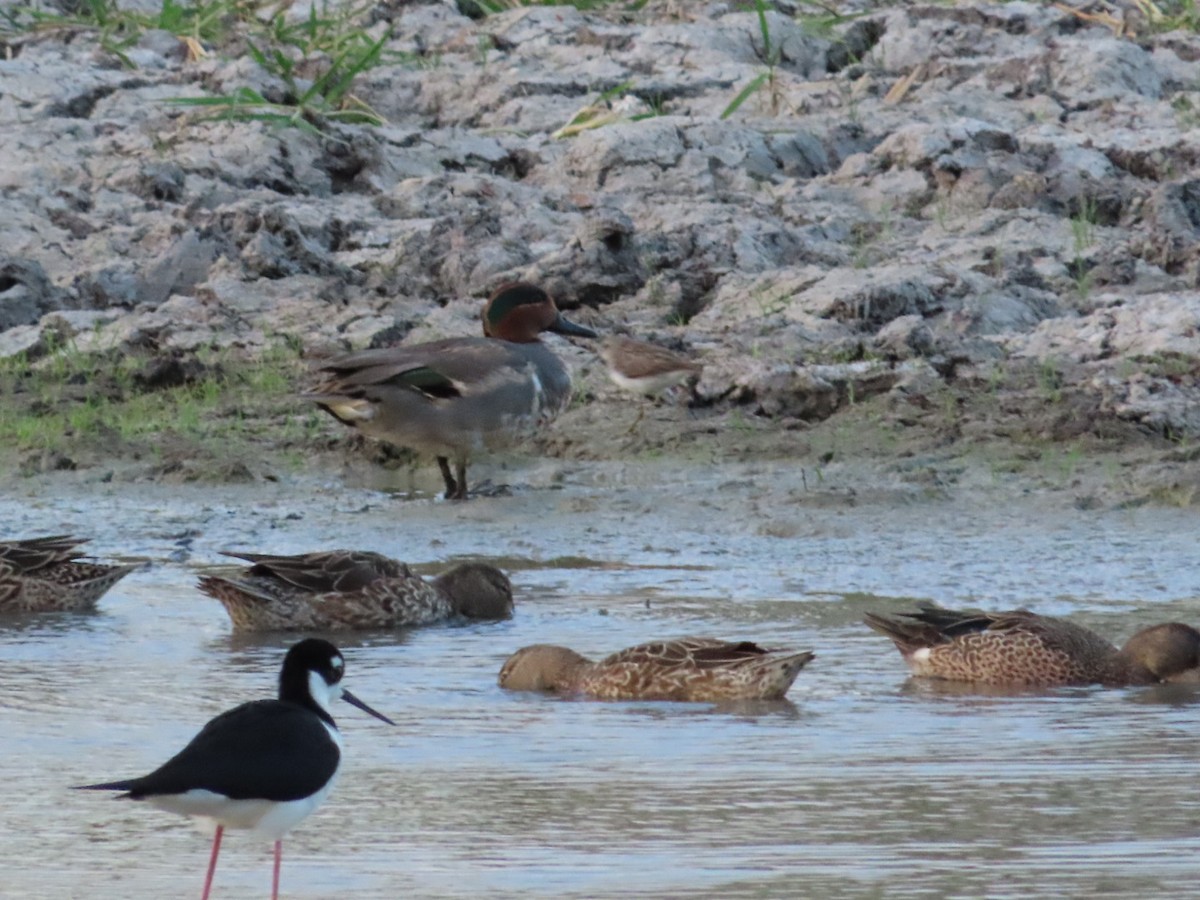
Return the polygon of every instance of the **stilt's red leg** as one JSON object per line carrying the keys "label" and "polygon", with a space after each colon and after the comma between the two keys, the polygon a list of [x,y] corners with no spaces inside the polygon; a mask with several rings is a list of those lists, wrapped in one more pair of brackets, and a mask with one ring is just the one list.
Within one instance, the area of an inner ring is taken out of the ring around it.
{"label": "stilt's red leg", "polygon": [[278,900],[280,878],[282,847],[282,840],[276,840],[274,847],[274,864],[273,881],[272,900]]}
{"label": "stilt's red leg", "polygon": [[215,831],[212,848],[210,861],[205,881],[201,900],[208,900],[213,880],[223,832],[223,826],[218,824]]}

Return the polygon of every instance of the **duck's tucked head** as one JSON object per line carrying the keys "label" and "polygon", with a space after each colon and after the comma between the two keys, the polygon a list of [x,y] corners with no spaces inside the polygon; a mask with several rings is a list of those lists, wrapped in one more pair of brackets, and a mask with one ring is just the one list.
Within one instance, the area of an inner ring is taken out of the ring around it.
{"label": "duck's tucked head", "polygon": [[1120,654],[1130,661],[1148,670],[1154,681],[1176,683],[1200,683],[1200,631],[1181,623],[1166,623],[1145,628],[1134,634],[1125,645]]}
{"label": "duck's tucked head", "polygon": [[527,691],[549,691],[568,690],[579,670],[590,664],[589,660],[569,648],[559,646],[539,644],[525,647],[513,654],[502,666],[499,676],[499,685],[505,689]]}
{"label": "duck's tucked head", "polygon": [[464,563],[456,566],[437,577],[433,582],[450,600],[455,611],[460,615],[474,619],[501,619],[511,617],[513,610],[513,599],[511,583],[505,574],[494,566],[483,563]]}
{"label": "duck's tucked head", "polygon": [[594,338],[598,335],[590,329],[571,322],[561,315],[549,293],[536,286],[526,283],[514,283],[499,287],[488,300],[482,314],[484,336],[516,343],[529,343],[537,340],[540,333],[547,330],[562,334]]}

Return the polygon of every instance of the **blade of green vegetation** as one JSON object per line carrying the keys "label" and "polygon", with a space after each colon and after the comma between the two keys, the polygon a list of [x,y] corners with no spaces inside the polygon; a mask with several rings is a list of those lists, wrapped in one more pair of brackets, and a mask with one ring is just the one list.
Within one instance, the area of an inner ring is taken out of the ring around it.
{"label": "blade of green vegetation", "polygon": [[775,58],[775,52],[772,48],[769,25],[766,16],[767,5],[765,0],[756,0],[756,9],[761,35],[763,42],[763,59],[770,65],[774,65],[777,61]]}
{"label": "blade of green vegetation", "polygon": [[746,85],[734,98],[720,115],[720,119],[724,120],[734,115],[747,99],[760,89],[770,76],[770,72],[761,72]]}

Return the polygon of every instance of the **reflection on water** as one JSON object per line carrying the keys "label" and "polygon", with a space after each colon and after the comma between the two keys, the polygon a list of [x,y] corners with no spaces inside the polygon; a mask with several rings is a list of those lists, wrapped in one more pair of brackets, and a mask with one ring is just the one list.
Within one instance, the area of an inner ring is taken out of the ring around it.
{"label": "reflection on water", "polygon": [[[1200,754],[1195,687],[1003,691],[910,681],[893,646],[858,623],[864,611],[925,601],[1070,613],[1120,641],[1139,626],[1167,618],[1197,619],[1193,516],[1177,511],[1048,514],[997,508],[806,508],[803,539],[763,536],[752,477],[725,491],[722,529],[674,507],[669,485],[623,487],[608,514],[605,494],[582,487],[467,504],[403,504],[351,492],[322,495],[298,485],[221,491],[162,488],[0,505],[15,536],[73,530],[93,536],[94,550],[161,560],[177,549],[184,521],[193,532],[187,561],[154,564],[122,581],[91,614],[0,621],[0,774],[13,786],[0,812],[5,840],[0,896],[172,898],[199,892],[208,845],[184,820],[127,802],[69,792],[68,785],[144,773],[181,747],[209,717],[239,701],[272,694],[282,653],[295,636],[232,636],[220,606],[194,589],[194,575],[232,545],[280,553],[349,545],[388,552],[435,572],[450,555],[500,558],[513,574],[519,605],[513,620],[336,637],[347,656],[349,688],[399,723],[392,729],[343,704],[335,712],[348,746],[347,769],[327,805],[285,840],[284,891],[288,897],[674,897],[1193,896],[1199,873],[1200,792],[1191,791]],[[494,678],[508,652],[546,639],[597,655],[650,638],[686,634],[747,638],[817,650],[785,702],[722,705],[584,702],[499,691]],[[225,841],[214,896],[261,897],[270,889],[270,846],[236,832]],[[572,511],[571,491],[596,499]]]}

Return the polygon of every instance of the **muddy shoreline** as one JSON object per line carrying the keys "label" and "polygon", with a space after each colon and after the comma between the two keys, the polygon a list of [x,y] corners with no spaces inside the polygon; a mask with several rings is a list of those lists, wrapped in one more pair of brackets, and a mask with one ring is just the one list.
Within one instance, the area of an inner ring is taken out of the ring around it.
{"label": "muddy shoreline", "polygon": [[[601,387],[609,396],[587,400],[570,409],[547,431],[502,455],[482,455],[472,462],[472,478],[490,488],[558,497],[565,482],[622,477],[619,472],[732,473],[757,465],[787,475],[777,484],[769,478],[758,488],[788,496],[788,503],[824,505],[901,504],[955,500],[971,504],[1042,496],[1055,506],[1082,509],[1194,506],[1200,483],[1196,448],[1127,428],[1054,439],[1053,430],[1076,420],[1065,408],[1043,408],[1041,416],[972,417],[968,398],[928,413],[924,422],[899,417],[886,399],[869,400],[823,422],[781,421],[733,412],[633,400]],[[191,437],[169,430],[128,443],[95,435],[72,435],[54,451],[6,448],[2,487],[16,494],[64,495],[74,489],[111,483],[133,492],[139,484],[286,484],[380,491],[402,500],[440,500],[441,480],[433,461],[349,434],[322,415],[298,438],[275,439],[269,417],[253,435]],[[313,415],[297,402],[297,410],[277,417]]]}
{"label": "muddy shoreline", "polygon": [[[15,9],[5,21],[0,151],[11,163],[0,178],[0,461],[8,487],[27,479],[225,483],[314,476],[435,491],[429,463],[361,446],[297,399],[311,358],[322,353],[477,333],[481,299],[506,280],[534,280],[595,331],[649,338],[705,364],[690,409],[620,396],[586,345],[553,344],[577,375],[575,400],[553,428],[493,467],[493,480],[594,462],[677,460],[679,465],[790,460],[820,483],[831,471],[854,471],[865,493],[895,481],[935,493],[985,485],[1055,493],[1074,506],[1192,505],[1200,421],[1200,96],[1194,79],[1200,39],[1186,18],[1116,18],[1038,4],[846,2],[813,12],[784,1],[758,14],[725,3],[507,9],[488,16],[471,3],[424,2],[335,10],[308,43],[284,45],[273,66],[249,59],[246,43],[292,32],[286,9],[269,22],[234,16],[201,41],[157,27],[121,0],[121,38],[69,8],[57,22]],[[319,80],[332,55],[321,41],[377,47],[346,96],[305,108],[294,86]],[[274,105],[270,123],[236,110],[217,121],[202,111],[249,89]]]}

